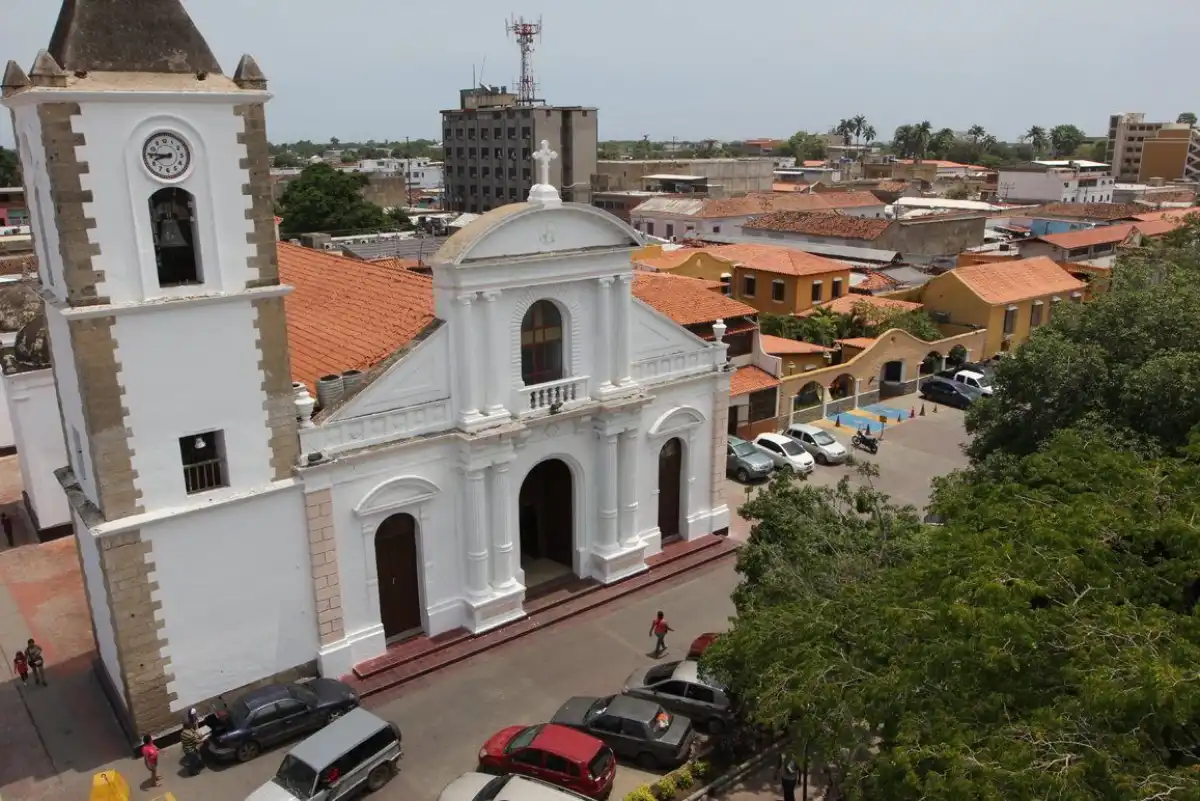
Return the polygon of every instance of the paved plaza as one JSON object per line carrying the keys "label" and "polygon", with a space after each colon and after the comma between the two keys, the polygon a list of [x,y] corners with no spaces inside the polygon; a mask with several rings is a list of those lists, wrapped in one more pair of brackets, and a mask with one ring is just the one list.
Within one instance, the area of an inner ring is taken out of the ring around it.
{"label": "paved plaza", "polygon": [[[365,701],[368,708],[399,723],[405,734],[406,756],[402,773],[376,797],[384,801],[433,801],[446,782],[474,767],[477,750],[487,736],[505,725],[545,721],[569,696],[615,693],[629,673],[650,661],[647,629],[655,610],[664,609],[677,631],[671,642],[673,656],[680,657],[695,634],[725,628],[733,611],[729,596],[737,580],[730,557],[497,648]],[[6,722],[0,741],[0,797],[5,801],[35,801],[86,798],[92,773],[112,766],[123,772],[133,788],[133,799],[148,801],[163,792],[145,786],[142,764],[132,759],[89,665],[94,651],[73,539],[20,547],[0,554],[0,655],[11,668],[12,651],[32,635],[44,644],[48,661],[50,687],[22,687],[10,676],[0,687],[0,710]],[[874,485],[900,502],[925,506],[930,478],[964,465],[962,412],[927,405],[927,415],[887,426],[879,455],[855,454],[880,466]],[[275,771],[284,748],[249,763],[210,771],[192,779],[177,776],[178,746],[164,751],[166,786],[180,801],[240,800]],[[759,771],[732,787],[725,797],[731,801],[780,798],[770,774]],[[863,481],[851,467],[817,467],[808,481],[832,486],[844,475]],[[614,800],[652,777],[624,765],[619,771]],[[730,479],[727,496],[732,505],[745,498],[746,489]],[[747,535],[750,523],[736,519],[730,535],[739,540]],[[830,428],[848,447],[852,429]],[[0,458],[0,474],[11,469],[16,457]]]}

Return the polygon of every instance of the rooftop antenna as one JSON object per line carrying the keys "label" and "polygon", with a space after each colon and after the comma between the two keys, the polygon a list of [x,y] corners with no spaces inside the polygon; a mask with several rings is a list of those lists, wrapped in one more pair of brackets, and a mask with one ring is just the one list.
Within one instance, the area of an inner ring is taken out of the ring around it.
{"label": "rooftop antenna", "polygon": [[518,85],[518,105],[536,105],[543,102],[536,97],[537,87],[534,78],[532,64],[532,56],[535,40],[540,42],[543,28],[541,17],[535,22],[526,21],[524,17],[510,17],[506,22],[506,35],[516,39],[521,53],[521,74]]}

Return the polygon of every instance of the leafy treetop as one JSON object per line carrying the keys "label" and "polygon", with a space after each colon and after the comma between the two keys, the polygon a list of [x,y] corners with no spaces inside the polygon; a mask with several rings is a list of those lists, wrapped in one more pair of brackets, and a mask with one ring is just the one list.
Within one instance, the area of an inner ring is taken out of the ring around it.
{"label": "leafy treetop", "polygon": [[381,208],[363,198],[360,193],[367,180],[367,175],[338,171],[323,162],[306,167],[299,177],[288,184],[279,201],[282,218],[281,231],[287,234],[310,232],[344,234],[382,230],[394,227]]}
{"label": "leafy treetop", "polygon": [[801,317],[763,313],[759,317],[760,330],[766,334],[804,341],[829,347],[833,346],[836,340],[859,337],[876,337],[891,329],[901,329],[924,341],[935,341],[943,337],[935,322],[925,310],[899,311],[886,311],[865,301],[854,304],[851,314],[842,314],[820,307],[809,315]]}

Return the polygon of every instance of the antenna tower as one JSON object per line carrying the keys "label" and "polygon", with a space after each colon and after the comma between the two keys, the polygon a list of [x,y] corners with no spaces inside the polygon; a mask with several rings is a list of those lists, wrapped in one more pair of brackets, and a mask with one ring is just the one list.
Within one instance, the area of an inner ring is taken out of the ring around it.
{"label": "antenna tower", "polygon": [[540,16],[536,22],[526,21],[524,17],[510,17],[506,22],[506,34],[516,39],[521,55],[521,73],[518,85],[518,105],[537,105],[544,101],[537,98],[537,85],[534,79],[532,60],[535,40],[540,42],[543,26]]}

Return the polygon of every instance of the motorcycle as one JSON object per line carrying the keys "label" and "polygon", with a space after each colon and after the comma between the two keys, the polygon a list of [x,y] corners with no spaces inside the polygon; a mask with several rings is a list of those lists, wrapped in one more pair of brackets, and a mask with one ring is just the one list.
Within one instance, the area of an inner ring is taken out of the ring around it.
{"label": "motorcycle", "polygon": [[874,455],[878,453],[879,447],[879,439],[861,431],[857,431],[852,438],[852,446],[866,451]]}

